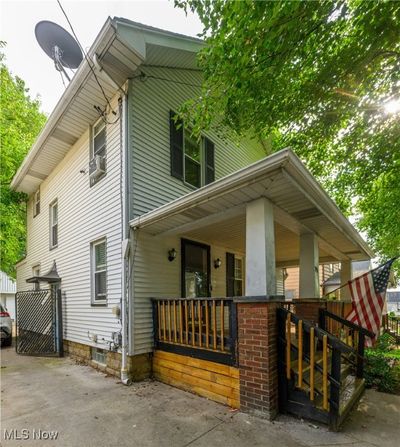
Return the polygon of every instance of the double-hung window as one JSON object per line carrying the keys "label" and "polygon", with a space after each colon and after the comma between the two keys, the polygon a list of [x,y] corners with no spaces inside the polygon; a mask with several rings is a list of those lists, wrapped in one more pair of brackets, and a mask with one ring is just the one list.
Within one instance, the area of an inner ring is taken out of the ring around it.
{"label": "double-hung window", "polygon": [[51,203],[49,208],[50,214],[50,249],[54,248],[58,246],[58,201],[56,200]]}
{"label": "double-hung window", "polygon": [[234,296],[242,296],[243,294],[243,258],[235,256],[234,261]]}
{"label": "double-hung window", "polygon": [[227,292],[227,297],[238,296],[243,296],[244,294],[243,278],[244,274],[244,262],[243,257],[238,256],[232,253],[226,253],[226,270]]}
{"label": "double-hung window", "polygon": [[33,217],[36,217],[40,212],[40,189],[39,189],[35,192],[33,202]]}
{"label": "double-hung window", "polygon": [[106,242],[105,238],[91,244],[91,274],[92,276],[91,280],[92,286],[92,304],[105,304],[107,297],[107,261]]}
{"label": "double-hung window", "polygon": [[191,135],[189,130],[185,129],[184,130],[184,181],[189,184],[196,187],[200,187],[202,184],[202,142]]}
{"label": "double-hung window", "polygon": [[92,127],[91,138],[91,159],[89,168],[90,174],[90,185],[92,186],[105,176],[106,172],[106,125],[102,118]]}
{"label": "double-hung window", "polygon": [[104,157],[106,154],[106,126],[104,121],[101,118],[93,127],[93,138],[92,142],[93,152],[93,157],[99,155]]}
{"label": "double-hung window", "polygon": [[186,129],[182,121],[175,121],[175,113],[170,111],[170,135],[171,169],[171,175],[181,180],[186,184],[198,188],[214,181],[215,177],[214,156],[214,143],[206,137],[197,138],[192,135],[190,129]]}

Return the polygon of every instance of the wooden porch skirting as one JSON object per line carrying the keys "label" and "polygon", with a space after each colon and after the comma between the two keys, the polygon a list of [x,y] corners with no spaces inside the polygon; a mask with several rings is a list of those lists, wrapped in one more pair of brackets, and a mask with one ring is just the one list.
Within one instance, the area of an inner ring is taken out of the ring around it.
{"label": "wooden porch skirting", "polygon": [[217,402],[236,408],[240,408],[240,397],[239,369],[234,367],[178,354],[156,350],[153,357],[153,370],[154,378],[160,381],[184,390],[189,391]]}

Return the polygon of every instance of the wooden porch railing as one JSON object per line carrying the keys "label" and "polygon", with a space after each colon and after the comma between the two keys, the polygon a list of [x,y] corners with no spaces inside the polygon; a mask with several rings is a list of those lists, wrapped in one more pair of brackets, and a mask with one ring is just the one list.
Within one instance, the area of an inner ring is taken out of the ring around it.
{"label": "wooden porch railing", "polygon": [[[345,343],[334,335],[325,330],[327,317],[341,320],[334,320],[343,325],[349,322],[321,308],[319,326],[297,316],[292,312],[282,307],[278,309],[278,361],[280,385],[280,404],[283,410],[328,423],[334,429],[338,427],[344,415],[344,409],[349,396],[343,397],[343,387],[352,370],[356,371],[350,395],[358,393],[357,377],[363,374],[358,359],[363,360],[357,346]],[[363,332],[361,327],[352,327],[353,332]],[[361,338],[358,334],[358,342],[361,343]]]}
{"label": "wooden porch railing", "polygon": [[154,343],[156,349],[172,352],[235,366],[237,358],[236,352],[237,338],[237,323],[236,306],[231,298],[153,298]]}
{"label": "wooden porch railing", "polygon": [[396,343],[400,343],[400,317],[398,316],[392,316],[388,314],[382,316],[382,328],[383,332],[389,333],[391,335],[396,339]]}
{"label": "wooden porch railing", "polygon": [[365,338],[366,337],[374,338],[375,334],[358,325],[351,322],[331,312],[324,309],[320,309],[319,314],[319,327],[324,330],[325,330],[336,337],[341,341],[355,350],[356,354],[355,363],[356,361],[356,376],[362,379],[363,375],[364,356]]}

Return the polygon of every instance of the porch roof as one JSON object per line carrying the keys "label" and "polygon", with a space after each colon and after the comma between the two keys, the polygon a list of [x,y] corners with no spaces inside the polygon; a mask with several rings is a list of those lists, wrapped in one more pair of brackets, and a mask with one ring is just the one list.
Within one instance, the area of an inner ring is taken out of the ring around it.
{"label": "porch roof", "polygon": [[251,165],[136,218],[130,221],[131,228],[142,230],[153,235],[182,235],[207,240],[213,243],[219,241],[222,246],[229,247],[235,242],[244,252],[245,216],[246,204],[260,197],[267,197],[274,205],[275,232],[277,245],[285,246],[281,254],[277,252],[277,265],[282,266],[297,265],[299,256],[298,235],[311,232],[317,234],[319,246],[321,262],[340,260],[357,260],[368,259],[374,256],[370,248],[328,195],[305,167],[299,158],[289,149],[284,149],[265,158]]}

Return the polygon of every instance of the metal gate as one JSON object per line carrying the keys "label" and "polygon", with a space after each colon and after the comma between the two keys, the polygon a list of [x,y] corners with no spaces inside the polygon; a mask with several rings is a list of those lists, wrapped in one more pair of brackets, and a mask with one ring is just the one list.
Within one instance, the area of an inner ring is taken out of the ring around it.
{"label": "metal gate", "polygon": [[16,297],[16,352],[23,355],[44,356],[62,356],[63,352],[61,290],[47,289],[33,290],[17,292]]}

